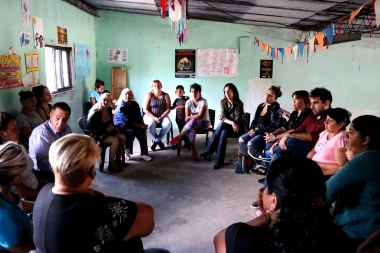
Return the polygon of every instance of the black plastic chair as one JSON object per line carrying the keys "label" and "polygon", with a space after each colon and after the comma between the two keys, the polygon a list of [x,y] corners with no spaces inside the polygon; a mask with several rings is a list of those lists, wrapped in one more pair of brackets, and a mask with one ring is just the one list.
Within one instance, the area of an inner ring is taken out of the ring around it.
{"label": "black plastic chair", "polygon": [[[100,142],[99,146],[102,148],[101,157],[101,161],[99,164],[99,171],[102,172],[104,171],[104,166],[106,150],[109,146],[110,148],[110,144],[104,143],[105,142]],[[91,136],[91,133],[87,125],[87,116],[84,116],[79,119],[78,123],[82,131],[87,135]]]}
{"label": "black plastic chair", "polygon": [[[211,109],[208,109],[209,116],[211,125],[211,127],[205,130],[199,129],[197,129],[196,134],[206,134],[206,140],[205,147],[207,147],[209,140],[209,133],[212,132],[212,133],[216,130],[214,129],[215,121],[215,110]],[[181,149],[182,139],[178,142],[177,156],[180,156]]]}
{"label": "black plastic chair", "polygon": [[[169,144],[171,139],[173,139],[173,123],[168,133],[167,134],[167,140],[166,142],[168,146]],[[158,128],[162,128],[162,127],[161,123],[156,123],[156,129]],[[144,117],[145,114],[142,107],[141,111],[142,109],[142,116]]]}

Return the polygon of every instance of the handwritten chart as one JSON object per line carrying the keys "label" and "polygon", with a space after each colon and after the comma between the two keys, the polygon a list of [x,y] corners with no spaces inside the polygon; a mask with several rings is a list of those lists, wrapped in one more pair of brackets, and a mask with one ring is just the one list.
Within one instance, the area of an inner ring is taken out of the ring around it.
{"label": "handwritten chart", "polygon": [[238,49],[197,49],[197,72],[198,76],[209,77],[223,76],[232,77],[238,77],[238,64],[239,60],[238,53]]}

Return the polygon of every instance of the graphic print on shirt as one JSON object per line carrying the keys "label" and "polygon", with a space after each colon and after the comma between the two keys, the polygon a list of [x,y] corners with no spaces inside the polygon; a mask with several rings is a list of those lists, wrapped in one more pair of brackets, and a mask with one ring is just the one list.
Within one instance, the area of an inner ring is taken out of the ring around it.
{"label": "graphic print on shirt", "polygon": [[122,223],[123,220],[127,218],[128,208],[128,206],[124,207],[123,205],[127,204],[126,203],[126,202],[122,200],[120,204],[120,202],[114,203],[109,204],[109,208],[113,214],[114,219],[115,218],[119,218],[119,222]]}

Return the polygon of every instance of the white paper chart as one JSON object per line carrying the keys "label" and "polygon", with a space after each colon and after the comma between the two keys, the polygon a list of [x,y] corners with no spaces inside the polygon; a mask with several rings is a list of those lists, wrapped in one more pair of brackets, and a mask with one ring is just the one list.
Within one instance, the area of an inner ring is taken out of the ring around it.
{"label": "white paper chart", "polygon": [[238,49],[197,49],[197,76],[212,77],[221,76],[238,77],[238,64],[239,60]]}

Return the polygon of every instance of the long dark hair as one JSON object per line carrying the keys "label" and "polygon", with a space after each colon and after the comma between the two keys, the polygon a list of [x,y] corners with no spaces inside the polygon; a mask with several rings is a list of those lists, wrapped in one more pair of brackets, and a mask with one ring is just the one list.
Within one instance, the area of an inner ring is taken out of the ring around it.
{"label": "long dark hair", "polygon": [[41,105],[41,98],[43,95],[44,89],[48,87],[47,86],[41,85],[33,87],[32,91],[35,95],[37,100],[37,104],[40,105]]}
{"label": "long dark hair", "polygon": [[[235,85],[231,83],[228,83],[224,86],[223,90],[223,94],[224,94],[225,88],[228,87],[233,91],[233,93],[234,105],[237,106],[243,103],[242,102],[240,99],[239,94],[239,93],[236,86]],[[225,95],[223,96],[225,97],[221,100],[221,104],[222,108],[227,108],[228,106],[228,101]]]}
{"label": "long dark hair", "polygon": [[275,252],[292,252],[314,253],[321,252],[321,246],[325,247],[328,242],[327,231],[331,231],[333,225],[328,209],[324,207],[324,198],[326,188],[322,172],[317,163],[305,157],[295,156],[278,158],[271,163],[267,176],[267,184],[268,194],[275,194],[277,201],[276,211],[278,212],[277,219],[274,224],[269,226],[271,245]]}

